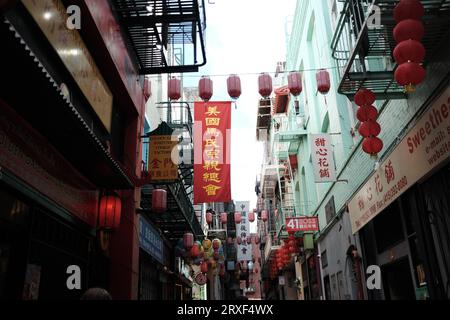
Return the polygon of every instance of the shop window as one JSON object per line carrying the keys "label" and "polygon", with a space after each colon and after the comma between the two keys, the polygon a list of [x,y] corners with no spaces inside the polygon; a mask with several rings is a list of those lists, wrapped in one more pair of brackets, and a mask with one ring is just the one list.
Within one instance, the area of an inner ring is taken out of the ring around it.
{"label": "shop window", "polygon": [[324,268],[328,266],[327,252],[325,249],[321,254],[322,268]]}
{"label": "shop window", "polygon": [[375,234],[378,253],[384,252],[386,250],[394,246],[400,242],[404,239],[404,232],[400,213],[400,209],[397,200],[388,207],[377,216],[374,220],[374,228]]}
{"label": "shop window", "polygon": [[18,200],[12,195],[0,189],[0,223],[4,221],[15,224],[19,224],[22,223],[29,209],[27,205],[22,202]]}

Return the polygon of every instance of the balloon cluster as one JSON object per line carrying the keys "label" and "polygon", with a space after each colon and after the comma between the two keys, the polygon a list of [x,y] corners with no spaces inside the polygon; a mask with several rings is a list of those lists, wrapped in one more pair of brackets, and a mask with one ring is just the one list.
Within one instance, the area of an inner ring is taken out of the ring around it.
{"label": "balloon cluster", "polygon": [[181,238],[178,243],[175,250],[177,255],[184,258],[190,265],[200,266],[201,272],[206,273],[210,270],[223,276],[225,275],[225,262],[224,247],[220,239],[215,239],[211,240],[206,238],[201,242],[196,240],[191,247],[187,247]]}

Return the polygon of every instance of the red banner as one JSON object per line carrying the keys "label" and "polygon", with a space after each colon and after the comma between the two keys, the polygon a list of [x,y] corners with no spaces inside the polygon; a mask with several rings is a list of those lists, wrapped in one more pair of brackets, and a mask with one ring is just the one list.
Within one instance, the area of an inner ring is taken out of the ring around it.
{"label": "red banner", "polygon": [[319,225],[318,218],[316,217],[308,217],[302,216],[304,217],[298,217],[286,218],[286,231],[288,232],[292,232],[303,231],[301,232],[310,231],[319,231]]}
{"label": "red banner", "polygon": [[194,114],[195,121],[194,128],[194,204],[206,203],[225,202],[231,201],[230,147],[231,127],[231,102],[196,102]]}

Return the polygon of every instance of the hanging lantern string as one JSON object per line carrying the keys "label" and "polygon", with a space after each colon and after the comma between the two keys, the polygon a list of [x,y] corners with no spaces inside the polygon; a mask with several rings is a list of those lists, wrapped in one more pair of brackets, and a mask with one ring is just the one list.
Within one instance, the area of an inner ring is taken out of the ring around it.
{"label": "hanging lantern string", "polygon": [[[214,77],[227,77],[231,75],[229,74],[232,74],[240,76],[255,76],[259,75],[263,73],[276,75],[279,74],[287,74],[293,72],[316,72],[322,70],[332,70],[340,68],[336,66],[337,67],[331,67],[317,68],[311,69],[295,70],[291,70],[267,72],[252,72],[234,73],[234,72],[226,74],[208,74],[207,76],[211,78]],[[183,77],[186,78],[201,78],[207,75],[204,74],[200,75],[182,73]],[[161,75],[154,75],[152,76],[146,76],[150,78],[153,77],[158,77]]]}

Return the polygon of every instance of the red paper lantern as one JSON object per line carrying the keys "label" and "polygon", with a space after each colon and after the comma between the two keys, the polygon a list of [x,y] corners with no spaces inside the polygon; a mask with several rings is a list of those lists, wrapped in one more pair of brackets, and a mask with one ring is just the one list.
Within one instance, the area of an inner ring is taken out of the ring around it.
{"label": "red paper lantern", "polygon": [[213,217],[211,212],[206,212],[206,220],[207,224],[211,224],[213,220]]}
{"label": "red paper lantern", "polygon": [[249,212],[248,218],[249,222],[254,222],[255,220],[255,213],[253,212]]}
{"label": "red paper lantern", "polygon": [[420,20],[423,16],[425,12],[423,6],[419,0],[401,0],[397,5],[394,10],[394,18],[396,21],[398,23],[404,20],[409,19]]}
{"label": "red paper lantern", "polygon": [[194,243],[194,237],[192,233],[185,233],[183,237],[183,242],[185,249],[189,250],[193,247]]}
{"label": "red paper lantern", "polygon": [[396,42],[396,44],[406,40],[413,39],[411,40],[421,41],[424,36],[425,32],[424,26],[422,22],[423,21],[407,19],[397,24],[393,31],[393,35]]}
{"label": "red paper lantern", "polygon": [[234,215],[235,223],[237,224],[241,223],[241,218],[242,220],[241,213],[239,212],[235,212]]}
{"label": "red paper lantern", "polygon": [[247,244],[251,244],[252,242],[252,238],[249,236],[248,235],[246,239],[247,243]]}
{"label": "red paper lantern", "polygon": [[370,137],[364,139],[362,147],[364,152],[365,152],[371,155],[375,155],[379,153],[383,148],[383,144],[382,140],[377,137]]}
{"label": "red paper lantern", "polygon": [[376,120],[378,116],[378,112],[376,108],[373,106],[363,106],[359,108],[358,109],[356,115],[357,119],[361,122],[371,121],[375,121]]}
{"label": "red paper lantern", "polygon": [[241,237],[237,237],[237,240],[236,241],[239,246],[242,242],[242,241]]}
{"label": "red paper lantern", "polygon": [[414,62],[418,63],[422,62],[425,57],[426,52],[424,47],[422,43],[416,40],[409,39],[401,42],[397,45],[393,52],[394,59],[399,65],[408,62]]}
{"label": "red paper lantern", "polygon": [[273,89],[272,84],[272,79],[270,75],[266,73],[264,73],[259,76],[258,80],[259,92],[262,97],[266,98],[270,96],[271,94]]}
{"label": "red paper lantern", "polygon": [[154,189],[152,192],[152,212],[159,213],[164,213],[167,209],[167,191],[163,189]]}
{"label": "red paper lantern", "polygon": [[266,222],[268,219],[268,212],[265,210],[264,209],[261,213],[261,218],[263,222]]}
{"label": "red paper lantern", "polygon": [[193,245],[191,249],[190,248],[190,253],[191,257],[195,258],[199,256],[200,252],[199,247],[197,245]]}
{"label": "red paper lantern", "polygon": [[181,81],[175,77],[168,80],[168,95],[171,101],[172,100],[179,100],[181,97]]}
{"label": "red paper lantern", "polygon": [[412,62],[407,62],[398,66],[395,72],[394,76],[399,85],[405,86],[405,90],[408,92],[413,92],[416,85],[417,85],[424,81],[426,76],[426,72],[424,68],[418,63]]}
{"label": "red paper lantern", "polygon": [[292,95],[297,96],[301,94],[302,90],[302,83],[301,74],[298,72],[291,72],[288,76],[288,87]]}
{"label": "red paper lantern", "polygon": [[238,99],[240,97],[241,93],[241,83],[240,78],[236,75],[231,75],[227,80],[227,90],[230,97],[234,99]]}
{"label": "red paper lantern", "polygon": [[376,98],[375,94],[370,90],[363,88],[362,87],[355,95],[355,99],[354,97],[355,104],[357,104],[359,106],[369,106],[373,104],[375,102]]}
{"label": "red paper lantern", "polygon": [[381,130],[381,126],[375,121],[368,121],[361,123],[361,124],[359,128],[359,133],[364,137],[377,136],[380,134]]}
{"label": "red paper lantern", "polygon": [[207,262],[203,262],[201,265],[201,272],[203,273],[207,273],[208,271],[208,266]]}
{"label": "red paper lantern", "polygon": [[201,99],[205,101],[209,101],[211,98],[213,94],[213,84],[212,80],[208,77],[204,76],[199,81],[199,86],[198,91],[199,89],[199,95]]}
{"label": "red paper lantern", "polygon": [[120,197],[116,194],[107,194],[102,196],[100,201],[99,216],[99,227],[107,229],[117,228],[120,226],[121,214],[121,201]]}
{"label": "red paper lantern", "polygon": [[220,214],[220,219],[222,224],[226,224],[227,222],[227,218],[228,216],[226,212],[224,212]]}
{"label": "red paper lantern", "polygon": [[144,84],[144,88],[143,86],[144,92],[144,96],[146,100],[146,101],[150,98],[152,94],[151,83],[150,79],[146,78],[145,77]]}
{"label": "red paper lantern", "polygon": [[319,70],[316,75],[317,85],[318,91],[323,94],[327,94],[329,92],[331,85],[330,78],[329,74],[327,70]]}

